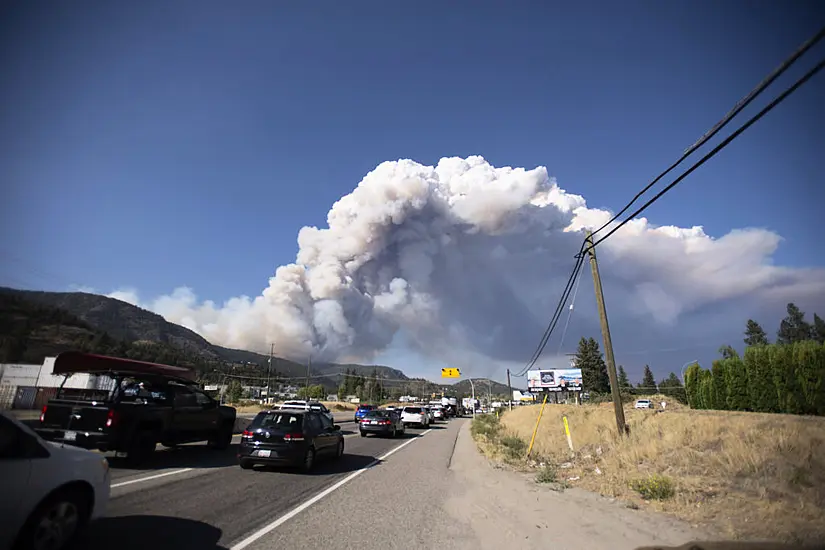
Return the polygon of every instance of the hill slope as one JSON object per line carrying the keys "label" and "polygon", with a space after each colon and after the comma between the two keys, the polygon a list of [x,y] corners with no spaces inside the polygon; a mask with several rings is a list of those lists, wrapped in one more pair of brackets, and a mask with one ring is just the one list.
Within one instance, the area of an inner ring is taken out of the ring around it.
{"label": "hill slope", "polygon": [[[508,386],[504,384],[492,380],[484,379],[477,379],[473,378],[473,383],[475,387],[476,397],[487,395],[489,391],[494,396],[505,396],[509,395]],[[453,391],[457,394],[469,396],[473,390],[469,380],[462,380],[452,385]]]}
{"label": "hill slope", "polygon": [[[200,363],[228,363],[249,365],[249,376],[260,376],[265,374],[269,356],[253,352],[226,348],[212,344],[194,331],[167,321],[160,315],[116,299],[105,296],[80,292],[56,292],[34,291],[0,288],[0,293],[8,301],[35,304],[52,312],[48,315],[61,316],[55,311],[63,311],[71,318],[72,328],[76,325],[91,338],[105,334],[109,337],[128,344],[139,342],[157,344],[181,351],[191,356],[191,360]],[[360,375],[369,376],[374,372],[387,380],[407,380],[406,375],[402,371],[385,366],[343,365],[324,363],[313,363],[311,369],[312,381],[333,389],[342,381],[345,370],[349,369]],[[272,368],[281,377],[293,378],[297,382],[307,375],[306,365],[282,358],[274,357]],[[50,344],[47,337],[34,348],[50,355],[56,350],[62,350],[71,348],[64,336]],[[43,320],[35,314],[30,321],[35,326],[43,325]],[[42,361],[38,351],[27,354],[30,360]],[[23,308],[31,314],[40,308],[30,305]],[[0,335],[8,334],[3,330]]]}

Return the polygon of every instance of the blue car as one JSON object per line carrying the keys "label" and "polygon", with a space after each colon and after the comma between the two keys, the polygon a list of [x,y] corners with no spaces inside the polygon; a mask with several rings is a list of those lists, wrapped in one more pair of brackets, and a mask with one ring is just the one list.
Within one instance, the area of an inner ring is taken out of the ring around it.
{"label": "blue car", "polygon": [[355,412],[354,419],[356,423],[360,421],[366,414],[367,412],[378,409],[375,405],[359,405]]}

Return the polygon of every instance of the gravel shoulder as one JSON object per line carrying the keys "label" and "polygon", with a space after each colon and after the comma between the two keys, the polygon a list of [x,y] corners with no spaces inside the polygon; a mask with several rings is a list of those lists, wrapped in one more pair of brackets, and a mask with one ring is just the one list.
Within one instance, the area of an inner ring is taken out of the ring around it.
{"label": "gravel shoulder", "polygon": [[445,504],[445,511],[458,522],[471,526],[479,549],[498,548],[518,542],[520,548],[545,550],[550,540],[554,550],[620,550],[652,545],[678,545],[695,540],[707,540],[713,537],[669,516],[628,508],[620,503],[583,490],[571,489],[560,492],[538,484],[524,474],[494,467],[477,450],[466,424],[459,433],[450,469],[454,490]]}
{"label": "gravel shoulder", "polygon": [[585,491],[571,490],[560,493],[536,484],[522,474],[495,468],[478,452],[469,432],[469,420],[456,420],[435,429],[281,525],[247,548],[258,550],[280,547],[305,548],[354,548],[363,547],[406,550],[417,547],[447,547],[453,550],[500,550],[504,548],[538,549],[571,550],[630,549],[653,544],[677,545],[708,538],[684,524],[667,516],[629,509],[620,504]]}

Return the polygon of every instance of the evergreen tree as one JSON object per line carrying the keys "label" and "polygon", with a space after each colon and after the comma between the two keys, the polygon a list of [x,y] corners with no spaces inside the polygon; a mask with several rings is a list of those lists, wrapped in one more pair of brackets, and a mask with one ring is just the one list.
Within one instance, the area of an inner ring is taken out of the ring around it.
{"label": "evergreen tree", "polygon": [[650,369],[649,365],[645,365],[644,368],[642,380],[638,387],[639,387],[641,394],[652,394],[656,392],[657,388],[655,379],[651,369]]}
{"label": "evergreen tree", "polygon": [[719,348],[718,352],[722,355],[722,359],[728,359],[736,357],[739,357],[738,353],[732,346],[728,345],[724,345]]}
{"label": "evergreen tree", "polygon": [[579,343],[575,358],[577,367],[581,369],[582,373],[583,390],[596,393],[608,393],[610,390],[607,368],[600,351],[598,343],[592,338],[589,339],[582,337]]}
{"label": "evergreen tree", "polygon": [[632,386],[630,382],[626,372],[623,366],[619,364],[617,376],[618,380],[618,384],[621,389],[631,388]]}
{"label": "evergreen tree", "polygon": [[790,344],[810,339],[813,337],[811,327],[804,319],[804,313],[792,302],[787,305],[787,315],[781,322],[777,334],[777,344]]}
{"label": "evergreen tree", "polygon": [[659,388],[661,393],[675,399],[681,400],[685,400],[685,392],[681,381],[675,373],[671,372],[668,377],[659,383]]}
{"label": "evergreen tree", "polygon": [[748,319],[745,332],[744,342],[747,346],[766,345],[770,344],[766,334],[762,327],[755,321],[751,319]]}
{"label": "evergreen tree", "polygon": [[722,360],[724,361],[726,369],[727,401],[727,409],[742,411],[751,410],[747,373],[744,363],[738,356]]}
{"label": "evergreen tree", "polygon": [[796,364],[794,362],[793,345],[778,345],[770,347],[770,362],[778,397],[778,412],[789,414],[801,414],[804,408],[804,395],[799,381]]}
{"label": "evergreen tree", "polygon": [[819,343],[812,341],[806,341],[793,344],[793,363],[795,364],[803,402],[803,414],[825,415],[825,348]]}
{"label": "evergreen tree", "polygon": [[685,371],[685,388],[688,404],[691,408],[696,409],[700,408],[700,390],[699,385],[701,373],[701,367],[696,363],[692,363]]}
{"label": "evergreen tree", "polygon": [[816,314],[814,314],[812,329],[812,339],[821,344],[825,344],[825,321]]}
{"label": "evergreen tree", "polygon": [[232,380],[228,385],[226,391],[226,398],[229,403],[236,403],[240,400],[242,396],[243,390],[241,383],[237,380]]}
{"label": "evergreen tree", "polygon": [[711,369],[712,387],[710,394],[710,399],[706,407],[709,409],[724,410],[728,408],[727,400],[728,392],[727,364],[725,359],[718,359],[713,361]]}
{"label": "evergreen tree", "polygon": [[770,355],[770,348],[765,346],[753,346],[745,349],[744,361],[748,379],[748,387],[750,398],[751,409],[758,412],[778,412],[778,395],[771,364]]}

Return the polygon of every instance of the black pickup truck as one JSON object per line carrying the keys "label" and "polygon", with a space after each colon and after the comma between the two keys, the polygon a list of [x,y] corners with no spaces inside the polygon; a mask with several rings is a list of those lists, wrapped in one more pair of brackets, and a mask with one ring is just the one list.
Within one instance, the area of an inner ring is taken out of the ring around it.
{"label": "black pickup truck", "polygon": [[171,447],[182,443],[208,441],[209,446],[218,449],[228,449],[232,438],[236,415],[234,408],[221,405],[198,388],[193,369],[75,352],[63,352],[55,360],[53,374],[69,377],[79,372],[107,376],[109,388],[76,392],[84,395],[71,397],[63,385],[43,409],[36,432],[43,438],[85,448],[127,454],[131,461],[140,462],[154,452],[157,443]]}

